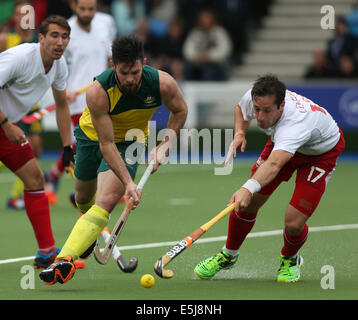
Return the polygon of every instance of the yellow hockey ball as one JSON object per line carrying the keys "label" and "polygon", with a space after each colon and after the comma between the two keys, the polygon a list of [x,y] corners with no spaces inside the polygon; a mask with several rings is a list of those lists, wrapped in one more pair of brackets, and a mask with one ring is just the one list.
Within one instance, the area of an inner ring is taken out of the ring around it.
{"label": "yellow hockey ball", "polygon": [[151,288],[153,285],[154,287],[155,281],[154,277],[150,274],[146,274],[142,276],[140,280],[141,285],[145,288]]}

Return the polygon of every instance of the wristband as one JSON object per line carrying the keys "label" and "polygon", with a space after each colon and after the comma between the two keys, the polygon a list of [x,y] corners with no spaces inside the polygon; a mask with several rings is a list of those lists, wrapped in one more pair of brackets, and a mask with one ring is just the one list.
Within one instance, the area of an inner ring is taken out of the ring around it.
{"label": "wristband", "polygon": [[7,121],[8,123],[8,119],[6,116],[0,123],[0,127],[2,127]]}
{"label": "wristband", "polygon": [[257,192],[261,190],[261,186],[258,181],[257,181],[253,179],[249,179],[242,187],[242,188],[246,188],[252,195]]}

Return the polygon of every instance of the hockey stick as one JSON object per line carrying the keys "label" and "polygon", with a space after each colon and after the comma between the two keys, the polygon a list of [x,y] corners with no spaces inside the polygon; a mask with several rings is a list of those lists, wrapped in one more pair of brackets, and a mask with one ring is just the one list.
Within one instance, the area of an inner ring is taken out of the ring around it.
{"label": "hockey stick", "polygon": [[[128,264],[126,261],[125,261],[117,246],[114,246],[112,253],[113,259],[114,259],[121,270],[126,273],[130,273],[134,271],[137,268],[138,260],[136,257],[131,257]],[[102,230],[101,235],[102,237],[106,244],[108,241],[110,237],[110,233],[109,229],[106,227]],[[69,166],[70,167],[66,167],[66,168],[71,175],[74,181],[75,179],[74,171],[73,167]]]}
{"label": "hockey stick", "polygon": [[[128,264],[124,259],[123,256],[120,252],[116,244],[113,248],[112,255],[117,264],[122,271],[126,273],[130,273],[134,271],[137,267],[138,263],[138,259],[135,257],[131,257]],[[106,227],[102,230],[101,235],[107,245],[108,242],[111,234],[109,229]]]}
{"label": "hockey stick", "polygon": [[232,204],[226,208],[213,218],[176,244],[165,254],[160,258],[158,259],[154,265],[154,270],[158,276],[162,277],[167,279],[173,277],[174,274],[172,270],[168,270],[164,269],[167,264],[187,248],[190,246],[215,224],[233,210],[236,204]]}
{"label": "hockey stick", "polygon": [[[56,109],[56,104],[53,104],[49,106],[40,110],[29,115],[24,116],[24,117],[20,120],[26,124],[30,124],[41,119],[46,115]],[[79,95],[86,91],[90,85],[91,84],[88,84],[76,91],[76,95]]]}
{"label": "hockey stick", "polygon": [[[102,264],[106,264],[109,258],[123,228],[132,209],[133,205],[133,200],[129,199],[127,203],[123,212],[117,222],[111,234],[110,238],[102,254],[97,246],[95,246],[94,251],[94,255],[98,263]],[[151,162],[148,166],[139,182],[137,186],[137,190],[139,189],[143,189],[144,186],[152,171],[154,166],[154,162]]]}
{"label": "hockey stick", "polygon": [[30,124],[37,121],[41,119],[46,115],[57,108],[55,104],[52,105],[47,107],[40,110],[29,115],[24,116],[24,117],[20,120],[26,124]]}

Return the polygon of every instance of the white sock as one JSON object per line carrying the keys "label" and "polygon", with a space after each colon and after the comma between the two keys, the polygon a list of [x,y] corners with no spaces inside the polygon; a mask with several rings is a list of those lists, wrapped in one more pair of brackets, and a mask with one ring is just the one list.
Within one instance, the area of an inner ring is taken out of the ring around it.
{"label": "white sock", "polygon": [[224,251],[234,257],[238,255],[238,250],[235,250],[227,249],[225,245],[223,248],[223,252]]}

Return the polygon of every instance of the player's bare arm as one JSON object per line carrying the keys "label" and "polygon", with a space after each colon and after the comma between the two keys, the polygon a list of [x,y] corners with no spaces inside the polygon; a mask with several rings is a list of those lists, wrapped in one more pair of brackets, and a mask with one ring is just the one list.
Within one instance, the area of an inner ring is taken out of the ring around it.
{"label": "player's bare arm", "polygon": [[248,121],[244,120],[241,109],[240,105],[236,105],[234,115],[234,137],[232,142],[229,147],[225,162],[225,166],[226,165],[232,161],[232,157],[236,158],[237,153],[237,149],[240,147],[241,152],[245,152],[247,142],[245,137],[246,135],[247,130],[250,124],[250,121]]}
{"label": "player's bare arm", "polygon": [[152,159],[156,159],[153,172],[156,171],[160,163],[163,163],[165,159],[169,152],[170,144],[176,137],[172,137],[174,131],[176,135],[178,135],[186,120],[188,110],[181,91],[178,86],[176,82],[167,72],[159,71],[160,90],[163,104],[170,110],[170,114],[169,119],[167,125],[167,130],[165,139],[152,151],[149,157],[149,161]]}
{"label": "player's bare arm", "polygon": [[126,191],[126,197],[132,197],[135,204],[139,203],[140,198],[136,191],[136,187],[115,144],[114,140],[112,120],[109,115],[109,105],[106,93],[100,84],[96,80],[87,90],[86,97],[87,104],[91,114],[92,122],[97,133],[101,152],[108,165],[121,181],[125,187]]}
{"label": "player's bare arm", "polygon": [[263,187],[269,184],[277,175],[283,166],[292,158],[293,154],[290,153],[283,150],[277,150],[272,152],[267,160],[260,166],[252,177],[238,190],[234,193],[230,200],[229,204],[235,202],[235,210],[238,211],[239,209],[246,208],[251,202],[253,194],[258,191]]}
{"label": "player's bare arm", "polygon": [[66,90],[59,91],[52,87],[53,94],[56,105],[56,118],[57,124],[60,134],[62,140],[63,146],[68,146],[72,144],[71,139],[71,118],[69,109],[68,104],[66,98]]}

